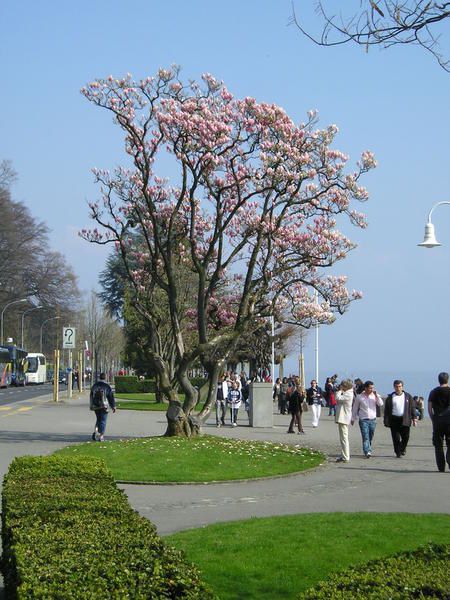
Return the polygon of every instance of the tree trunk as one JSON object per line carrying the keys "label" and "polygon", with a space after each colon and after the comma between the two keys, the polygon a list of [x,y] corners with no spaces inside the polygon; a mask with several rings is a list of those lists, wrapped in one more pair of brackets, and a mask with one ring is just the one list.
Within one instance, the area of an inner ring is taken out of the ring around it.
{"label": "tree trunk", "polygon": [[171,401],[166,414],[167,420],[167,428],[164,435],[167,436],[193,437],[198,436],[201,432],[201,426],[200,422],[195,415],[188,415],[184,412],[180,402],[178,401]]}

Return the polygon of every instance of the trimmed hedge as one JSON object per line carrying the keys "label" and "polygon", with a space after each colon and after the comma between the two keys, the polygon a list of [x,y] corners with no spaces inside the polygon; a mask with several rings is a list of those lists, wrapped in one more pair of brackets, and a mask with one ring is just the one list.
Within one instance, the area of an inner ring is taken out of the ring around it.
{"label": "trimmed hedge", "polygon": [[116,376],[114,379],[115,393],[156,393],[156,384],[155,380],[151,379],[146,379],[141,381],[137,376]]}
{"label": "trimmed hedge", "polygon": [[450,599],[450,579],[449,575],[450,553],[450,545],[429,544],[412,551],[400,553],[390,557],[376,560],[366,564],[347,569],[342,573],[333,575],[327,580],[308,590],[299,596],[299,600],[359,600],[363,599],[384,600],[402,600],[416,598]]}
{"label": "trimmed hedge", "polygon": [[[156,393],[156,382],[152,379],[139,380],[138,376],[115,376],[114,380],[115,390],[116,393]],[[206,378],[197,377],[190,379],[193,386],[199,389],[202,387],[207,380]]]}
{"label": "trimmed hedge", "polygon": [[83,600],[96,599],[210,599],[214,596],[201,580],[195,567],[186,562],[182,553],[168,546],[158,537],[155,527],[131,508],[124,494],[116,486],[103,461],[84,457],[27,457],[15,458],[4,480],[3,492],[2,533],[3,548],[2,567],[7,598]]}

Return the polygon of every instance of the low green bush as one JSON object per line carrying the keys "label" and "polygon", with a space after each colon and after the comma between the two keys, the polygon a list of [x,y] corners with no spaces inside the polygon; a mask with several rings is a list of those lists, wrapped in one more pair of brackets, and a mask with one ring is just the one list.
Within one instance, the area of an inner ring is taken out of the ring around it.
{"label": "low green bush", "polygon": [[212,599],[213,595],[201,580],[195,567],[187,563],[182,553],[168,546],[159,538],[153,525],[131,508],[125,496],[116,486],[103,461],[84,457],[17,457],[12,463],[4,480],[3,492],[2,533],[3,550],[2,567],[7,597],[21,600],[34,599],[137,599]]}
{"label": "low green bush", "polygon": [[360,598],[378,600],[402,600],[414,598],[450,599],[450,591],[449,566],[450,562],[450,545],[429,544],[413,551],[403,552],[396,555],[347,569],[301,594],[298,600],[360,600]]}
{"label": "low green bush", "polygon": [[[156,393],[156,381],[152,379],[139,380],[138,376],[115,376],[114,381],[115,389],[115,393],[119,394],[124,393]],[[206,383],[207,379],[199,377],[190,379],[193,386],[199,389]]]}
{"label": "low green bush", "polygon": [[115,393],[156,393],[156,384],[155,380],[151,379],[147,379],[141,380],[136,376],[116,376],[114,379]]}

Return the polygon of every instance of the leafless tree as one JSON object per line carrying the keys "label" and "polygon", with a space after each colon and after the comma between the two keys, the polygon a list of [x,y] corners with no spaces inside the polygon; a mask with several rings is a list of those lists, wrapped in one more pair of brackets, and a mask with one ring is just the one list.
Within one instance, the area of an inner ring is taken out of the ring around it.
{"label": "leafless tree", "polygon": [[317,12],[321,18],[323,25],[318,33],[312,33],[305,25],[300,11],[296,11],[295,4],[293,4],[291,20],[305,36],[315,43],[322,46],[333,46],[353,42],[363,46],[367,49],[371,46],[378,45],[386,48],[398,44],[412,44],[421,46],[432,54],[445,71],[450,72],[450,60],[442,53],[438,25],[450,17],[450,2],[436,2],[428,0],[358,0],[359,7],[355,6],[356,2],[338,3],[344,8],[338,13],[334,13],[330,2],[319,0],[316,4]]}
{"label": "leafless tree", "polygon": [[124,345],[122,332],[119,325],[102,306],[95,292],[91,292],[90,297],[86,305],[85,310],[84,317],[81,324],[81,336],[88,341],[92,359],[92,368],[94,373],[102,371],[108,372],[119,364],[120,358]]}
{"label": "leafless tree", "polygon": [[37,351],[40,345],[40,325],[46,319],[53,316],[60,316],[60,322],[51,322],[46,328],[43,341],[44,351],[49,353],[54,347],[55,340],[54,328],[59,328],[61,324],[70,322],[78,309],[79,293],[75,276],[70,266],[62,255],[49,249],[48,228],[44,222],[35,218],[24,204],[12,198],[10,188],[16,177],[10,162],[5,160],[0,163],[0,254],[1,259],[0,278],[0,307],[20,298],[30,298],[30,304],[14,304],[5,316],[8,327],[8,334],[17,341],[21,340],[22,313],[30,308],[39,304],[43,309],[31,312],[26,318],[24,337],[27,343],[27,349]]}

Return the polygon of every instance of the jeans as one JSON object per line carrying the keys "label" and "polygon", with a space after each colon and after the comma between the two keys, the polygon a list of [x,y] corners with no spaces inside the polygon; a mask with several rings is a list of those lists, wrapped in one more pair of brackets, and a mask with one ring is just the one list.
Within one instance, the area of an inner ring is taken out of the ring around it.
{"label": "jeans", "polygon": [[226,401],[224,400],[216,400],[216,423],[218,426],[220,422],[223,425],[225,425],[226,405]]}
{"label": "jeans", "polygon": [[239,407],[235,407],[231,406],[230,409],[231,424],[236,423],[237,423],[237,419]]}
{"label": "jeans", "polygon": [[99,434],[102,435],[105,433],[108,411],[105,409],[97,409],[99,410],[95,410],[96,418],[96,424],[95,426],[98,431]]}
{"label": "jeans", "polygon": [[291,413],[291,420],[289,425],[288,432],[294,432],[294,431],[295,424],[297,424],[299,433],[303,431],[302,424],[302,413],[299,409],[298,411],[294,412]]}
{"label": "jeans", "polygon": [[362,437],[363,451],[366,456],[372,453],[372,449],[371,444],[375,431],[376,427],[376,419],[359,419],[359,425]]}

